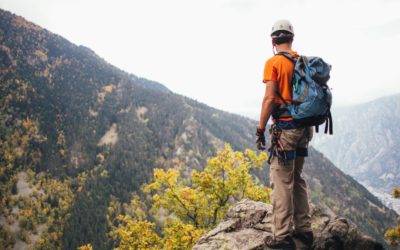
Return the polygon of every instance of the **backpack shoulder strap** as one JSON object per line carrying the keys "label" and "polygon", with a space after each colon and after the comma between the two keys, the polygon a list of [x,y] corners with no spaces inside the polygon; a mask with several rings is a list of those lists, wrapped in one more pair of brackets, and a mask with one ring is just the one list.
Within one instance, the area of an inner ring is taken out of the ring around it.
{"label": "backpack shoulder strap", "polygon": [[[296,64],[296,59],[288,52],[282,51],[276,54],[279,55],[283,56],[288,59],[293,63]],[[278,90],[277,93],[278,96],[283,102],[286,106],[287,108],[289,105],[279,92]]]}
{"label": "backpack shoulder strap", "polygon": [[282,101],[285,105],[287,108],[289,105],[279,92],[280,91],[276,91],[276,93],[278,96]]}
{"label": "backpack shoulder strap", "polygon": [[285,57],[295,64],[297,60],[288,52],[284,51],[280,51],[282,52],[277,53],[277,55],[281,55]]}

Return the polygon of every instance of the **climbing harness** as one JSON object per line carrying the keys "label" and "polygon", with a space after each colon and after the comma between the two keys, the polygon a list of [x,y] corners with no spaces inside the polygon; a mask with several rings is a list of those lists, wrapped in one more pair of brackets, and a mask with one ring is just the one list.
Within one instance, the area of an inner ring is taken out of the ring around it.
{"label": "climbing harness", "polygon": [[274,123],[269,130],[269,132],[271,136],[271,143],[269,149],[269,153],[268,164],[271,164],[273,157],[278,157],[278,160],[279,164],[288,165],[288,158],[286,154],[286,152],[280,139],[282,133],[282,129]]}

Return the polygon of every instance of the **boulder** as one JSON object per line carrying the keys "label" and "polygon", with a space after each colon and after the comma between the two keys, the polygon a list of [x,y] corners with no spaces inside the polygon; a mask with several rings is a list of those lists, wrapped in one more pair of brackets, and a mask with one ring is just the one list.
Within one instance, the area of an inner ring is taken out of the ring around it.
{"label": "boulder", "polygon": [[[264,243],[267,236],[271,234],[271,225],[270,220],[272,212],[272,206],[265,203],[244,199],[239,202],[229,209],[223,221],[218,224],[215,228],[202,236],[193,248],[195,250],[214,250],[218,249],[241,250],[268,250]],[[377,250],[384,249],[381,243],[363,234],[357,229],[355,225],[349,222],[344,218],[333,215],[324,213],[321,209],[312,206],[312,227],[315,239],[311,249],[320,250]],[[297,249],[308,249],[300,241],[296,240],[296,245]]]}

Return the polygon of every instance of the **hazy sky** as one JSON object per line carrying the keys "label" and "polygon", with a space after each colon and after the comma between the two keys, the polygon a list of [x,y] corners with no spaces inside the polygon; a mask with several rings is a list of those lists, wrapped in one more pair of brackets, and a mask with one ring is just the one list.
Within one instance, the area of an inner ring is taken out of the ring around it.
{"label": "hazy sky", "polygon": [[257,118],[265,87],[261,81],[265,60],[272,55],[272,50],[269,32],[274,21],[278,19],[289,19],[293,24],[295,31],[294,49],[301,54],[319,56],[332,65],[330,85],[333,90],[335,107],[368,101],[382,96],[400,92],[400,51],[397,47],[400,43],[400,1],[390,0],[274,0],[137,0],[0,0],[0,8],[6,9],[66,38],[75,44],[89,47],[106,60],[124,70],[139,76],[160,82],[176,93],[182,94],[220,109]]}

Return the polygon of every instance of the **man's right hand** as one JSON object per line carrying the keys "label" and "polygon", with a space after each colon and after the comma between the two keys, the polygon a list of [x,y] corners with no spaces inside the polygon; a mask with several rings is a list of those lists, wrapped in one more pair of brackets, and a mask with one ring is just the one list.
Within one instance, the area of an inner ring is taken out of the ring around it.
{"label": "man's right hand", "polygon": [[257,126],[256,135],[256,145],[258,150],[264,150],[266,149],[265,134],[264,136],[265,129],[263,129]]}

